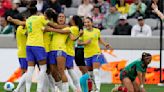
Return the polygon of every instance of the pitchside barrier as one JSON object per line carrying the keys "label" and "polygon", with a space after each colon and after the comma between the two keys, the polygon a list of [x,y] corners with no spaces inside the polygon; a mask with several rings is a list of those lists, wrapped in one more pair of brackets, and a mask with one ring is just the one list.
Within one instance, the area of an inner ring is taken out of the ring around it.
{"label": "pitchside barrier", "polygon": [[[120,36],[102,36],[104,40],[110,43],[114,49],[114,51],[107,50],[105,49],[101,46],[102,52],[104,56],[106,59],[107,63],[101,66],[101,78],[103,83],[120,83],[119,76],[120,70],[121,70],[127,65],[132,62],[132,61],[141,57],[142,52],[147,52],[151,53],[153,57],[152,60],[152,61],[147,70],[146,79],[146,83],[149,84],[155,84],[159,83],[160,74],[159,63],[160,58],[159,51],[160,44],[159,41],[159,37],[155,36],[151,37],[140,37]],[[14,36],[11,35],[3,36],[0,35],[0,82],[9,81],[17,81],[21,75],[21,70],[20,72],[17,56],[16,42]],[[37,69],[34,75],[33,80],[33,81],[37,81],[37,79],[35,76],[38,72],[38,70]],[[80,75],[80,73],[77,67],[75,67],[75,69],[79,74],[77,75]],[[164,80],[164,72],[161,74],[163,75],[162,79]],[[164,62],[163,64],[163,72],[164,70]],[[161,57],[164,57],[164,53],[163,56]]]}

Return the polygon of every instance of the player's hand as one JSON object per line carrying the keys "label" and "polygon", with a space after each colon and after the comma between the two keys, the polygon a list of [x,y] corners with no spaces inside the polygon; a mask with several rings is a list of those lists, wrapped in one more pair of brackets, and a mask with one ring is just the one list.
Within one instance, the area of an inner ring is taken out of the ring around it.
{"label": "player's hand", "polygon": [[145,92],[147,91],[143,88],[139,89],[142,91],[140,92]]}
{"label": "player's hand", "polygon": [[153,10],[158,9],[157,5],[153,3],[151,6]]}
{"label": "player's hand", "polygon": [[8,16],[7,19],[7,21],[12,21],[13,18],[10,16]]}

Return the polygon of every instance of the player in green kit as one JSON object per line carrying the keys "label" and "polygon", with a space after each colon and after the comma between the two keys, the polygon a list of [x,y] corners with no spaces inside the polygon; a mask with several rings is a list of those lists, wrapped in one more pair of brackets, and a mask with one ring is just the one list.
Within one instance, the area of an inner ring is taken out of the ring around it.
{"label": "player in green kit", "polygon": [[[123,69],[120,73],[120,79],[123,85],[124,86],[119,86],[114,88],[112,91],[113,92],[146,92],[144,87],[145,79],[146,70],[152,59],[152,58],[151,54],[144,52],[143,51],[141,59],[138,59],[131,63]],[[139,79],[139,84],[141,85],[138,85],[138,84],[135,80],[137,76]]]}

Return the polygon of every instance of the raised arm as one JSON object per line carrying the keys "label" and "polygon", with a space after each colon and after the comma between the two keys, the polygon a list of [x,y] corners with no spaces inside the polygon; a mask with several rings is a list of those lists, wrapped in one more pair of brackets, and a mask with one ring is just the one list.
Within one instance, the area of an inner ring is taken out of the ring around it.
{"label": "raised arm", "polygon": [[79,36],[74,36],[72,33],[69,35],[70,39],[74,41],[78,40],[81,35],[82,37],[83,31],[81,29],[78,35]]}
{"label": "raised arm", "polygon": [[162,12],[159,11],[157,5],[153,4],[152,3],[152,8],[153,8],[155,13],[163,20],[164,20],[164,14],[163,16]]}
{"label": "raised arm", "polygon": [[17,25],[20,25],[25,26],[26,22],[25,24],[25,21],[21,21],[17,19],[15,19],[10,16],[8,16],[7,19],[8,21],[13,23]]}
{"label": "raised arm", "polygon": [[59,25],[55,23],[51,22],[50,21],[47,25],[56,29],[63,29],[64,28],[69,26],[67,25]]}
{"label": "raised arm", "polygon": [[66,30],[51,28],[53,27],[45,26],[47,27],[43,28],[44,31],[53,32],[61,33],[62,34],[66,34],[70,33],[70,30]]}

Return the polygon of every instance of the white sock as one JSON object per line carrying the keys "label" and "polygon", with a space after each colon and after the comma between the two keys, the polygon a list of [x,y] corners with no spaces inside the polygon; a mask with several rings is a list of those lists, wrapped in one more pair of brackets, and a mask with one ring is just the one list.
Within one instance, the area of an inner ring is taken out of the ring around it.
{"label": "white sock", "polygon": [[48,75],[49,83],[49,87],[51,91],[51,92],[55,92],[55,81],[51,74]]}
{"label": "white sock", "polygon": [[26,82],[24,82],[18,92],[25,92],[25,85],[26,87],[25,83]]}
{"label": "white sock", "polygon": [[48,75],[46,73],[45,78],[44,85],[46,86],[42,86],[45,88],[43,88],[43,92],[49,92],[49,87],[50,89],[49,85],[50,83],[49,82]]}
{"label": "white sock", "polygon": [[32,77],[34,70],[34,66],[28,66],[27,72],[26,75],[26,83],[25,81],[26,85],[26,92],[30,92],[32,81]]}
{"label": "white sock", "polygon": [[45,82],[46,75],[47,65],[46,64],[44,65],[40,65],[40,70],[38,78],[37,88],[37,92],[43,92],[43,87],[45,86],[44,82]]}
{"label": "white sock", "polygon": [[73,82],[76,87],[76,90],[78,88],[79,89],[80,88],[80,84],[77,76],[73,69],[69,69],[68,72],[70,76],[71,77]]}
{"label": "white sock", "polygon": [[69,87],[74,91],[72,92],[76,92],[76,88],[77,89],[73,83],[70,79],[71,78],[66,77],[68,78]]}
{"label": "white sock", "polygon": [[60,82],[55,82],[56,86],[58,87],[61,92],[62,90],[62,81],[58,81]]}
{"label": "white sock", "polygon": [[62,82],[62,92],[69,92],[69,87],[68,82],[64,82],[63,84]]}
{"label": "white sock", "polygon": [[101,85],[100,80],[100,76],[99,69],[94,69],[93,72],[94,76],[95,84],[98,90],[100,91],[100,87]]}
{"label": "white sock", "polygon": [[24,73],[21,77],[19,81],[19,83],[16,89],[14,90],[17,92],[18,92],[25,82],[26,80],[26,73]]}

